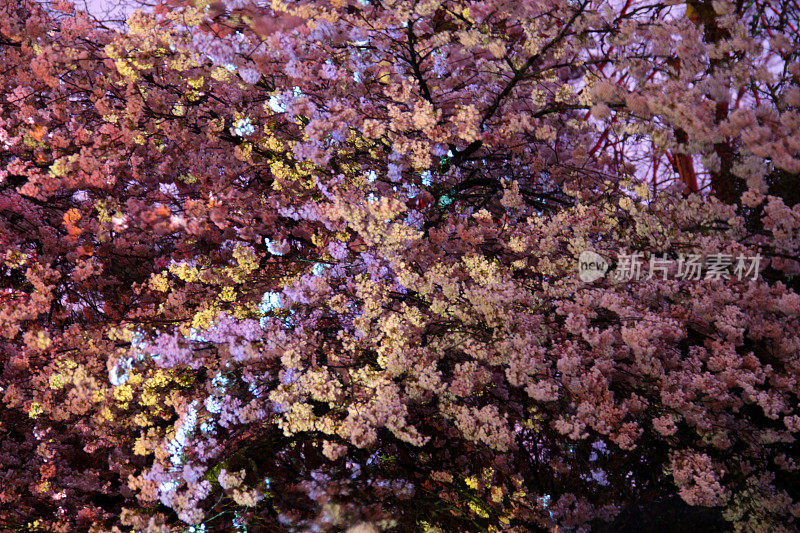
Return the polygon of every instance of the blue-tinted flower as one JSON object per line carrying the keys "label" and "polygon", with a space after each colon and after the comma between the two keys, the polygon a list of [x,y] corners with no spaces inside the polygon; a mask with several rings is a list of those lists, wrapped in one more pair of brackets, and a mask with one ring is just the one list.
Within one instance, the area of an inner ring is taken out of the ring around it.
{"label": "blue-tinted flower", "polygon": [[314,276],[321,276],[323,273],[326,267],[327,266],[321,263],[315,263],[312,268],[312,272]]}
{"label": "blue-tinted flower", "polygon": [[275,292],[267,292],[263,295],[261,303],[259,306],[260,311],[265,314],[275,309],[279,309],[283,306],[282,297],[281,293]]}
{"label": "blue-tinted flower", "polygon": [[271,96],[268,102],[268,106],[276,113],[282,113],[285,111],[285,107],[277,96]]}
{"label": "blue-tinted flower", "polygon": [[188,338],[190,341],[203,342],[209,342],[205,338],[201,336],[196,328],[191,328],[189,334]]}
{"label": "blue-tinted flower", "polygon": [[275,242],[270,239],[265,237],[264,241],[267,247],[269,253],[273,255],[280,256],[285,255],[291,248],[290,244],[285,240],[280,243]]}
{"label": "blue-tinted flower", "polygon": [[230,383],[230,379],[218,372],[212,379],[211,383],[213,387],[220,388],[225,388]]}
{"label": "blue-tinted flower", "polygon": [[204,402],[207,410],[211,413],[217,414],[221,412],[222,404],[221,400],[212,396],[208,396]]}
{"label": "blue-tinted flower", "polygon": [[233,525],[236,530],[243,533],[246,533],[247,531],[246,523],[244,518],[236,512],[235,517],[232,522]]}
{"label": "blue-tinted flower", "polygon": [[115,364],[109,372],[109,380],[112,385],[116,386],[120,386],[126,383],[129,377],[129,372],[132,366],[132,363],[130,359],[122,359]]}
{"label": "blue-tinted flower", "polygon": [[240,119],[234,123],[231,129],[232,134],[240,137],[244,137],[252,134],[255,132],[255,128],[248,117]]}

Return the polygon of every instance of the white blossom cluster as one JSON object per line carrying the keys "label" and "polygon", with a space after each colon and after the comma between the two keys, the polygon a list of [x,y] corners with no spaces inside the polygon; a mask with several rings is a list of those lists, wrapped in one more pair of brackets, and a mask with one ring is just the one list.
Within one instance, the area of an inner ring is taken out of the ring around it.
{"label": "white blossom cluster", "polygon": [[255,128],[248,117],[240,119],[234,123],[230,130],[232,134],[236,136],[243,137],[251,135],[255,132]]}

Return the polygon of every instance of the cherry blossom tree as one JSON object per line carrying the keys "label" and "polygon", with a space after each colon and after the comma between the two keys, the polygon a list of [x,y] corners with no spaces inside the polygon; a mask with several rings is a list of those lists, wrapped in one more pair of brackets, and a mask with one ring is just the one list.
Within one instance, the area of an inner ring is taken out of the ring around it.
{"label": "cherry blossom tree", "polygon": [[[8,528],[54,531],[233,531],[242,530],[464,531],[613,530],[705,524],[708,530],[793,531],[799,519],[800,347],[800,115],[799,8],[793,0],[748,2],[339,0],[171,2],[131,14],[123,28],[102,24],[69,4],[0,0],[0,240],[2,247],[0,466],[0,524]],[[607,260],[610,270],[592,281],[580,279],[577,262],[587,250]]]}

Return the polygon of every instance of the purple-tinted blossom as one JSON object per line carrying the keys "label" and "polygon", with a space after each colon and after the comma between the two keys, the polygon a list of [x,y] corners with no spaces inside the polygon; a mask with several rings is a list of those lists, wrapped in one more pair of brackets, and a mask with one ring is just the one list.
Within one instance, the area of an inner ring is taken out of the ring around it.
{"label": "purple-tinted blossom", "polygon": [[260,80],[261,76],[260,72],[258,70],[251,68],[242,68],[238,70],[242,80],[247,83],[254,84]]}
{"label": "purple-tinted blossom", "polygon": [[329,252],[333,258],[339,260],[343,260],[347,258],[349,251],[346,244],[341,241],[331,241],[328,245]]}
{"label": "purple-tinted blossom", "polygon": [[387,176],[390,181],[394,182],[398,182],[402,180],[402,170],[400,166],[391,162],[387,167]]}
{"label": "purple-tinted blossom", "polygon": [[422,228],[425,221],[425,217],[420,211],[416,210],[412,210],[407,213],[406,219],[406,223],[418,229]]}
{"label": "purple-tinted blossom", "polygon": [[337,67],[329,62],[326,62],[320,70],[321,77],[328,80],[335,81],[339,78],[339,71]]}
{"label": "purple-tinted blossom", "polygon": [[202,365],[201,361],[193,357],[193,350],[182,345],[181,340],[183,337],[178,334],[160,334],[156,338],[154,343],[147,342],[143,342],[147,350],[153,354],[153,358],[159,366],[167,368],[184,365],[194,369],[198,368]]}

